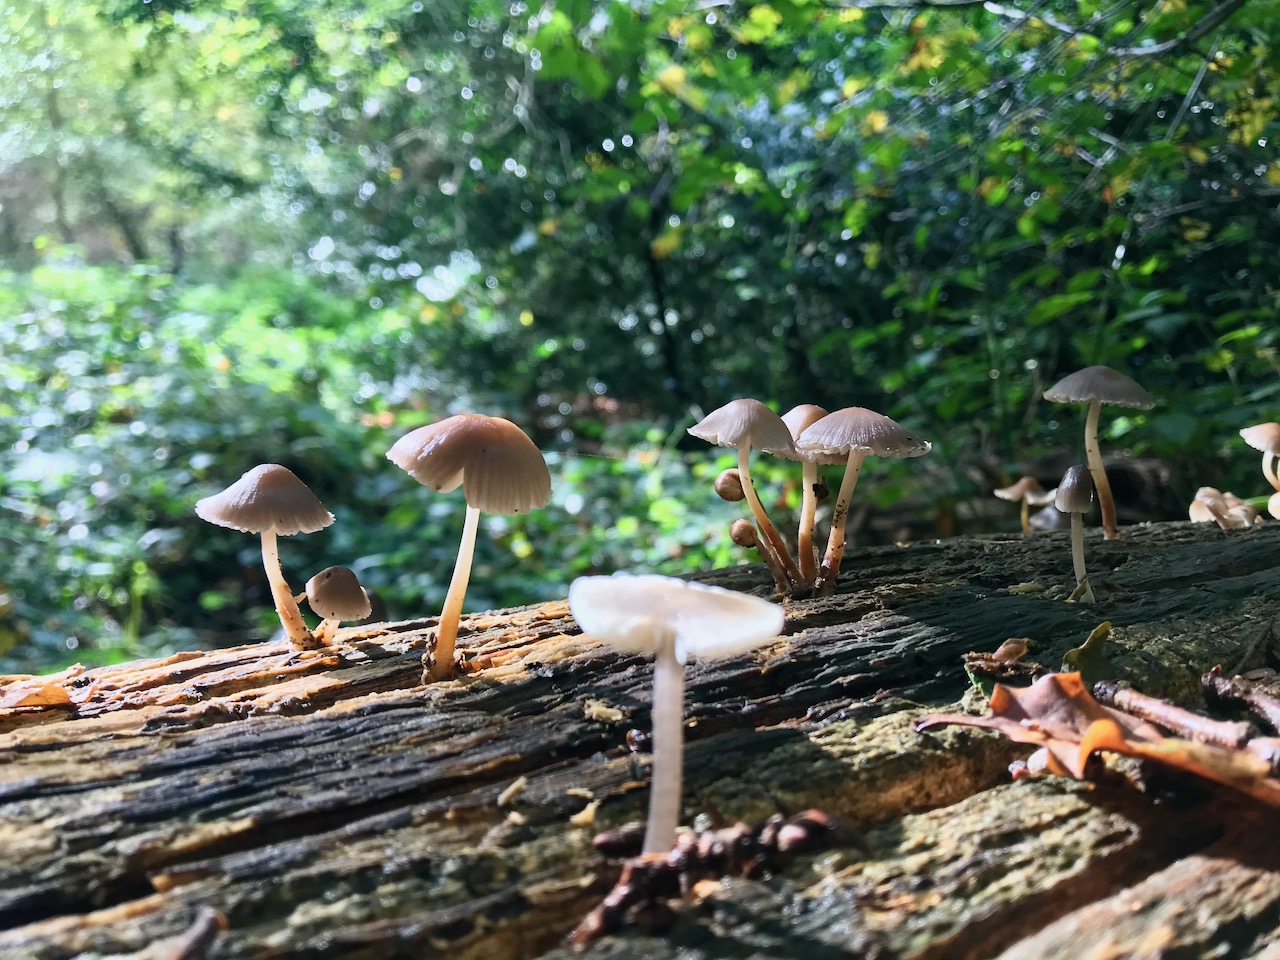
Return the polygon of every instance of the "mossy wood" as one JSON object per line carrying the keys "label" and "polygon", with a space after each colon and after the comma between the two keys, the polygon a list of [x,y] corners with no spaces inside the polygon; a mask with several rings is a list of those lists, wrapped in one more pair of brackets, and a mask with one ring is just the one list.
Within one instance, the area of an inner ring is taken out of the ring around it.
{"label": "mossy wood", "polygon": [[[421,687],[421,650],[435,623],[427,620],[341,631],[339,648],[293,653],[283,641],[6,683],[0,721],[0,953],[7,960],[95,955],[163,957],[208,906],[225,916],[227,929],[193,953],[222,958],[520,958],[562,954],[562,938],[605,893],[618,874],[590,845],[595,832],[642,816],[648,759],[627,749],[628,730],[646,731],[650,665],[579,636],[563,602],[466,617],[459,644],[478,664],[460,679]],[[1280,949],[1280,840],[1275,811],[1185,780],[1160,799],[1120,785],[1009,781],[1006,764],[1027,750],[980,731],[914,734],[912,717],[965,696],[964,651],[992,651],[1009,636],[1031,637],[1035,659],[1054,665],[1104,618],[1115,624],[1110,657],[1116,673],[1155,694],[1196,703],[1199,673],[1220,662],[1229,670],[1263,666],[1275,645],[1280,611],[1280,526],[1237,531],[1175,524],[1127,529],[1117,542],[1089,536],[1089,568],[1099,602],[1085,606],[1061,600],[1073,583],[1066,533],[983,537],[852,552],[837,596],[788,604],[788,635],[755,654],[689,668],[685,821],[704,811],[751,821],[815,806],[861,824],[865,844],[800,858],[773,877],[704,884],[664,935],[633,929],[590,945],[583,957],[890,957],[895,958],[1078,957],[1085,942],[1112,956],[1253,956]],[[772,584],[757,566],[718,572],[706,581],[765,594]]]}

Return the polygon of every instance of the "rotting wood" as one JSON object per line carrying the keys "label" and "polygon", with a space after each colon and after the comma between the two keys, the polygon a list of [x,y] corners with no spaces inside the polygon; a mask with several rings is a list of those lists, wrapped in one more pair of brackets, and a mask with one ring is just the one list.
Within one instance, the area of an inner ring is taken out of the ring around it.
{"label": "rotting wood", "polygon": [[[618,869],[590,846],[594,833],[643,815],[648,761],[626,749],[627,731],[648,729],[649,665],[580,637],[560,602],[466,617],[459,645],[476,657],[474,673],[426,688],[419,685],[421,651],[435,624],[430,619],[341,631],[343,647],[299,654],[278,642],[7,683],[0,694],[55,684],[71,700],[0,709],[0,957],[51,960],[84,952],[142,956],[152,943],[182,936],[206,907],[227,918],[209,957],[525,958],[546,955],[610,887]],[[774,879],[713,884],[663,938],[638,929],[594,944],[583,956],[731,956],[894,957],[1069,956],[1064,945],[1124,903],[1138,906],[1114,942],[1164,936],[1160,924],[1142,928],[1143,904],[1174,903],[1170,890],[1249,889],[1257,909],[1224,909],[1222,925],[1177,924],[1173,941],[1187,955],[1225,943],[1223,956],[1248,956],[1267,942],[1260,925],[1275,919],[1275,849],[1259,844],[1246,859],[1229,841],[1238,831],[1273,831],[1274,815],[1212,789],[1187,786],[1181,807],[1114,786],[1006,782],[1005,764],[1026,751],[981,732],[913,733],[911,718],[965,694],[962,652],[993,649],[1012,635],[1032,638],[1034,658],[1052,665],[1104,618],[1115,624],[1110,657],[1119,677],[1152,694],[1196,702],[1201,672],[1220,662],[1228,672],[1265,664],[1280,620],[1280,528],[1229,531],[1174,524],[1126,529],[1120,541],[1088,540],[1097,605],[1065,604],[1072,572],[1066,534],[978,537],[853,553],[835,597],[788,604],[788,636],[758,653],[689,669],[685,820],[704,810],[751,822],[816,806],[864,825],[871,854],[839,849],[799,859]],[[763,567],[739,567],[701,579],[762,594],[771,587]]]}

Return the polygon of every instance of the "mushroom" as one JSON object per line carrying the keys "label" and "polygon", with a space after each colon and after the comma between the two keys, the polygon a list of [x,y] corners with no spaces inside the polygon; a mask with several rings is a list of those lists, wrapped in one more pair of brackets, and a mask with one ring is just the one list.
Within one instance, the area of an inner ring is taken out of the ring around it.
{"label": "mushroom", "polygon": [[1193,522],[1216,522],[1221,529],[1225,530],[1251,527],[1258,519],[1258,511],[1251,505],[1229,491],[1224,493],[1212,487],[1200,487],[1188,510],[1189,519]]}
{"label": "mushroom", "polygon": [[[797,552],[801,576],[805,586],[812,586],[818,577],[817,555],[813,542],[813,536],[819,487],[817,468],[820,462],[831,463],[830,459],[821,455],[801,453],[803,486],[801,515],[798,530]],[[781,417],[795,440],[807,428],[829,414],[826,408],[813,404],[802,404],[794,407]]]}
{"label": "mushroom", "polygon": [[580,578],[571,583],[568,600],[571,612],[583,630],[627,653],[654,654],[655,660],[651,713],[653,756],[648,820],[643,853],[666,853],[671,850],[681,809],[682,778],[684,665],[689,657],[714,658],[745,652],[769,641],[784,628],[784,611],[773,603],[741,593],[664,576],[618,574]]}
{"label": "mushroom", "polygon": [[718,475],[714,483],[714,489],[717,495],[722,499],[729,502],[738,502],[744,499],[746,495],[737,469],[731,468],[723,471]]}
{"label": "mushroom", "polygon": [[1021,504],[1021,526],[1024,533],[1030,532],[1029,506],[1045,506],[1054,502],[1056,491],[1045,491],[1036,478],[1024,475],[1015,483],[1007,487],[995,489],[992,494],[1000,499]]}
{"label": "mushroom", "polygon": [[323,619],[315,631],[315,638],[324,645],[330,643],[341,621],[359,621],[369,616],[372,610],[370,598],[361,585],[355,573],[345,566],[329,566],[308,580],[305,587],[305,594],[312,611]]}
{"label": "mushroom", "polygon": [[777,561],[776,566],[784,571],[784,580],[778,583],[779,592],[788,593],[800,583],[801,575],[784,541],[768,516],[751,482],[749,463],[751,448],[794,459],[796,453],[790,432],[779,416],[757,399],[743,398],[732,401],[715,410],[688,430],[690,434],[715,445],[737,448],[739,480],[749,507],[760,530],[762,554],[774,553]]}
{"label": "mushroom", "polygon": [[233,484],[217,494],[200,499],[195,506],[196,515],[211,523],[249,533],[261,534],[264,567],[277,612],[290,643],[297,650],[315,648],[315,639],[306,625],[293,593],[283,575],[278,556],[277,537],[316,532],[332,523],[334,518],[309,489],[291,470],[279,464],[264,464],[251,469]]}
{"label": "mushroom", "polygon": [[1270,496],[1267,506],[1268,512],[1273,518],[1280,519],[1280,490]]}
{"label": "mushroom", "polygon": [[757,549],[777,583],[785,582],[785,572],[777,564],[776,559],[772,554],[760,550],[760,541],[757,529],[750,520],[741,518],[732,522],[730,526],[730,538],[736,545],[749,549]]}
{"label": "mushroom", "polygon": [[1055,505],[1058,510],[1071,515],[1071,541],[1073,566],[1077,584],[1071,599],[1084,603],[1094,603],[1095,598],[1087,577],[1084,555],[1083,525],[1082,516],[1091,509],[1093,501],[1093,488],[1090,471],[1083,465],[1074,465],[1067,470],[1057,488]]}
{"label": "mushroom", "polygon": [[467,505],[463,531],[454,571],[440,617],[434,650],[424,654],[424,681],[446,678],[453,670],[455,642],[470,572],[480,512],[514,515],[546,504],[550,497],[550,476],[544,457],[532,440],[515,424],[505,419],[477,414],[462,414],[416,429],[400,438],[389,450],[386,457],[432,491],[449,492],[462,485]]}
{"label": "mushroom", "polygon": [[1087,367],[1069,375],[1044,392],[1044,398],[1052,402],[1088,403],[1085,431],[1085,451],[1090,474],[1097,491],[1105,540],[1117,537],[1115,506],[1097,439],[1097,430],[1101,405],[1105,404],[1140,409],[1150,409],[1154,404],[1149,394],[1132,379],[1106,366],[1097,365]]}
{"label": "mushroom", "polygon": [[817,596],[828,596],[833,592],[845,546],[845,529],[850,500],[858,478],[863,460],[868,454],[886,458],[905,458],[921,456],[929,452],[932,444],[921,439],[890,418],[862,407],[850,407],[838,410],[815,422],[802,433],[796,444],[797,449],[810,455],[837,456],[846,460],[846,467],[834,508],[831,530],[814,591]]}
{"label": "mushroom", "polygon": [[1240,435],[1249,445],[1263,453],[1262,467],[1265,478],[1276,491],[1280,492],[1280,422],[1266,422],[1241,429]]}

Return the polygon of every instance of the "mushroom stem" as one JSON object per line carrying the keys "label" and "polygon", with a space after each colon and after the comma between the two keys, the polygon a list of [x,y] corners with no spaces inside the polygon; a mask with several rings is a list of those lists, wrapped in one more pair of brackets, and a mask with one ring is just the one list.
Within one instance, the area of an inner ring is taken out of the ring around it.
{"label": "mushroom stem", "polygon": [[652,757],[649,812],[642,852],[667,854],[673,849],[682,801],[684,665],[677,659],[673,633],[668,633],[656,654],[651,711],[652,733]]}
{"label": "mushroom stem", "polygon": [[1095,598],[1090,587],[1087,582],[1087,575],[1085,566],[1083,528],[1083,513],[1071,512],[1071,537],[1073,568],[1077,584],[1077,592],[1083,584],[1084,590],[1078,601],[1085,603],[1095,603]]}
{"label": "mushroom stem", "polygon": [[803,463],[802,476],[803,490],[800,523],[798,530],[798,556],[800,572],[803,584],[811,587],[817,579],[818,569],[813,540],[817,500],[815,489],[818,483],[817,463],[807,461]]}
{"label": "mushroom stem", "polygon": [[795,588],[801,582],[801,575],[780,534],[769,518],[754,488],[749,471],[750,448],[748,444],[738,446],[738,468],[743,490],[762,537],[760,549],[764,553],[770,551],[776,555],[778,563],[785,573],[788,584],[788,590]]}
{"label": "mushroom stem", "polygon": [[1280,493],[1280,455],[1275,454],[1268,452],[1264,452],[1262,460],[1262,468],[1264,476],[1272,487]]}
{"label": "mushroom stem", "polygon": [[[462,536],[453,574],[440,617],[434,649],[430,654],[424,656],[423,682],[447,678],[453,672],[455,643],[464,599],[469,580],[478,526],[479,508],[467,505]],[[429,662],[432,655],[435,663]]]}
{"label": "mushroom stem", "polygon": [[1101,407],[1099,400],[1095,399],[1090,401],[1085,428],[1085,447],[1087,463],[1096,491],[1101,514],[1102,525],[1105,539],[1110,540],[1117,538],[1115,505],[1108,479],[1103,464],[1101,452],[1097,439],[1097,431]]}
{"label": "mushroom stem", "polygon": [[1029,514],[1029,501],[1025,495],[1021,500],[1021,527],[1023,533],[1030,533]]}
{"label": "mushroom stem", "polygon": [[273,527],[261,533],[264,568],[278,615],[287,637],[295,650],[313,649],[316,645],[315,639],[306,625],[297,602],[282,573],[278,556],[277,535]]}
{"label": "mushroom stem", "polygon": [[840,486],[834,510],[831,529],[825,554],[822,561],[820,573],[815,586],[815,596],[829,596],[833,593],[846,543],[845,529],[849,505],[867,451],[856,448],[850,451],[845,473]]}
{"label": "mushroom stem", "polygon": [[328,646],[335,637],[340,621],[336,619],[328,618],[322,620],[314,632],[315,639],[322,645]]}

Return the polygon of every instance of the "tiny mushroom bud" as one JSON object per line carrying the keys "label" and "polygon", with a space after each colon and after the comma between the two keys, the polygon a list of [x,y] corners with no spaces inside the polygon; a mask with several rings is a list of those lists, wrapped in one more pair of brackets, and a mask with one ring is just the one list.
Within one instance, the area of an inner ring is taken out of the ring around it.
{"label": "tiny mushroom bud", "polygon": [[1023,476],[1015,483],[1007,487],[995,489],[992,493],[999,499],[1020,503],[1022,533],[1030,532],[1029,506],[1045,506],[1054,502],[1056,491],[1045,491],[1037,479],[1031,476]]}
{"label": "tiny mushroom bud", "polygon": [[445,493],[462,486],[467,504],[462,538],[453,574],[440,617],[434,651],[424,654],[424,681],[447,677],[454,669],[454,648],[472,561],[480,511],[511,515],[545,505],[551,496],[550,477],[544,457],[532,440],[516,424],[501,418],[475,414],[460,414],[414,430],[399,439],[386,454],[389,459],[429,489]]}
{"label": "tiny mushroom bud", "polygon": [[[798,544],[797,548],[800,572],[805,585],[812,586],[818,577],[817,553],[813,543],[813,534],[820,487],[817,470],[820,462],[843,462],[844,457],[838,457],[833,461],[823,454],[801,452],[803,485],[801,515],[798,531]],[[810,426],[829,414],[824,407],[813,404],[800,404],[781,416],[795,440]]]}
{"label": "tiny mushroom bud", "polygon": [[738,470],[734,468],[729,468],[720,473],[714,483],[714,488],[717,495],[722,499],[729,502],[738,502],[743,500],[746,496]]}
{"label": "tiny mushroom bud", "polygon": [[251,469],[232,485],[219,493],[199,500],[195,506],[196,515],[209,522],[241,531],[261,534],[264,567],[275,605],[286,635],[294,649],[301,650],[316,647],[315,639],[304,621],[295,598],[282,573],[278,557],[277,537],[316,532],[332,523],[334,518],[300,479],[286,467],[276,464],[265,464]]}
{"label": "tiny mushroom bud", "polygon": [[315,631],[315,636],[321,643],[328,644],[332,639],[340,622],[349,622],[362,620],[370,615],[372,608],[370,598],[361,585],[355,573],[345,566],[331,566],[321,571],[307,581],[305,589],[309,605],[314,613],[321,617],[322,621]]}
{"label": "tiny mushroom bud", "polygon": [[759,544],[758,532],[751,521],[739,518],[730,525],[730,537],[735,544],[746,548],[756,548]]}
{"label": "tiny mushroom bud", "polygon": [[1115,507],[1097,439],[1097,430],[1101,405],[1106,404],[1148,410],[1154,405],[1150,395],[1132,379],[1106,366],[1094,365],[1069,375],[1044,392],[1044,398],[1052,402],[1087,403],[1088,407],[1085,429],[1085,447],[1087,460],[1093,483],[1097,490],[1105,539],[1113,539],[1117,536]]}
{"label": "tiny mushroom bud", "polygon": [[1093,486],[1089,470],[1084,465],[1075,465],[1068,469],[1057,489],[1055,505],[1058,510],[1071,515],[1071,539],[1073,564],[1077,587],[1073,596],[1085,603],[1096,602],[1088,580],[1085,566],[1082,515],[1090,510],[1093,502]]}
{"label": "tiny mushroom bud", "polygon": [[905,458],[921,456],[929,452],[932,444],[921,439],[888,417],[862,407],[852,407],[838,410],[816,421],[802,433],[796,447],[808,455],[839,457],[846,462],[846,470],[837,496],[828,543],[815,586],[816,596],[828,596],[833,592],[845,546],[845,527],[850,502],[864,458],[869,455],[887,458]]}
{"label": "tiny mushroom bud", "polygon": [[766,643],[779,634],[785,623],[781,607],[750,595],[662,576],[620,574],[579,578],[571,584],[568,600],[571,611],[583,631],[628,653],[654,654],[655,668],[651,713],[653,754],[648,821],[643,853],[666,853],[671,850],[681,809],[682,777],[684,666],[689,656],[715,658],[742,653]]}
{"label": "tiny mushroom bud", "polygon": [[1224,517],[1227,510],[1227,505],[1223,495],[1218,489],[1210,487],[1201,487],[1197,491],[1195,496],[1188,509],[1189,520],[1196,523],[1217,522],[1221,527],[1224,523]]}
{"label": "tiny mushroom bud", "polygon": [[770,520],[751,482],[749,465],[750,451],[753,447],[766,452],[794,458],[795,448],[790,432],[779,416],[757,399],[741,398],[716,409],[688,430],[690,434],[715,445],[737,448],[739,482],[760,531],[762,555],[773,554],[777,561],[769,566],[782,569],[786,575],[778,585],[780,592],[789,593],[801,581],[801,574],[777,529]]}
{"label": "tiny mushroom bud", "polygon": [[1240,435],[1249,445],[1263,453],[1262,467],[1265,478],[1276,491],[1280,492],[1280,422],[1268,422],[1241,429]]}

